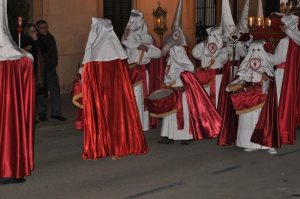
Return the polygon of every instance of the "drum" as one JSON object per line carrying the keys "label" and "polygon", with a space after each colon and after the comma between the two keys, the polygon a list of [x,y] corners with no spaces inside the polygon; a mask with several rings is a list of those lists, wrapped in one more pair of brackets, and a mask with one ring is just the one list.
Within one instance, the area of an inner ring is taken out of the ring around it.
{"label": "drum", "polygon": [[151,117],[160,118],[170,115],[177,112],[177,100],[178,102],[177,91],[174,89],[160,89],[155,91],[154,91],[147,96],[146,100],[145,100]]}
{"label": "drum", "polygon": [[254,87],[248,88],[250,87],[245,87],[242,89],[234,92],[230,94],[231,99],[237,115],[247,113],[263,107],[267,96],[266,94],[262,93],[262,88],[261,86],[259,87]]}
{"label": "drum", "polygon": [[212,81],[212,71],[210,70],[205,70],[207,69],[201,70],[202,69],[197,69],[196,68],[195,73],[197,77],[200,81],[204,88],[209,87],[211,85]]}

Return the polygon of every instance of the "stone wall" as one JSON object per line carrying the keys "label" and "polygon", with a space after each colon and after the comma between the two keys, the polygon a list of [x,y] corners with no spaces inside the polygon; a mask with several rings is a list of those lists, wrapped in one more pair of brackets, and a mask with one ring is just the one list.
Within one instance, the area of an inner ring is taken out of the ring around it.
{"label": "stone wall", "polygon": [[[58,74],[61,87],[61,93],[70,93],[72,89],[72,84],[77,70],[78,64],[81,64],[85,49],[86,43],[90,29],[91,17],[103,17],[103,0],[28,0],[31,6],[30,18],[32,22],[42,19],[47,21],[49,25],[49,31],[55,36],[57,43],[59,55],[59,65],[57,69]],[[183,10],[182,27],[189,40],[190,48],[189,52],[191,53],[192,49],[195,45],[195,11],[196,0],[184,0]],[[148,26],[149,31],[154,37],[159,44],[159,37],[153,30],[153,18],[152,14],[153,10],[157,8],[159,0],[155,1],[151,0],[133,0],[133,8],[137,9],[143,12],[145,17],[145,21]],[[161,7],[167,9],[167,16],[168,30],[165,35],[169,33],[173,20],[177,5],[178,0],[165,0],[161,2]],[[244,0],[238,2],[238,17],[243,5]],[[220,10],[221,0],[217,0],[217,9]],[[217,12],[217,19],[220,15],[220,12]],[[258,6],[251,6],[252,10]],[[257,0],[254,0],[254,5]]]}

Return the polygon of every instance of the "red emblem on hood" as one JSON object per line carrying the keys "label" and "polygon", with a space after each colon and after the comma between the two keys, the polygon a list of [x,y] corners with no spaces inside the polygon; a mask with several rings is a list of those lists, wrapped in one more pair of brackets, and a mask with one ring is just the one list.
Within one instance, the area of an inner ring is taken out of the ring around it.
{"label": "red emblem on hood", "polygon": [[252,69],[257,70],[260,68],[261,64],[261,60],[257,58],[253,58],[249,60],[249,64]]}
{"label": "red emblem on hood", "polygon": [[217,51],[217,45],[214,43],[209,43],[208,45],[208,49],[212,55],[213,54]]}

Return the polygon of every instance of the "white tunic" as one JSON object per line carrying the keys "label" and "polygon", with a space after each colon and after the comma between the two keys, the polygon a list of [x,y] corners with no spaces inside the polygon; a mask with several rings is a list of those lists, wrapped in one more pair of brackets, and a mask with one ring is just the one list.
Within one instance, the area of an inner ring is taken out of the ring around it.
{"label": "white tunic", "polygon": [[[208,52],[207,47],[203,42],[202,42],[195,46],[192,52],[193,57],[194,57],[199,60],[201,60],[201,64],[202,68],[208,68],[210,61],[217,55],[219,56],[215,59],[215,63],[212,65],[211,69],[214,69],[223,68],[224,64],[226,63],[228,59],[228,55],[227,48],[222,48],[216,51],[213,55],[214,56],[208,56],[207,53]],[[216,96],[216,107],[217,109],[220,87],[222,78],[222,74],[218,75],[216,75],[215,82],[216,86],[215,90]],[[209,96],[210,94],[210,86],[206,88],[205,89]]]}
{"label": "white tunic", "polygon": [[[282,39],[281,39],[275,51],[274,55],[271,55],[270,57],[273,64],[273,65],[277,65],[283,62],[286,62],[287,52],[288,51],[289,39],[290,38],[286,37]],[[284,69],[282,68],[277,68],[275,72],[276,81],[277,91],[278,105],[280,101],[280,100],[282,84],[283,80],[284,73]]]}
{"label": "white tunic", "polygon": [[[166,137],[170,138],[168,139],[179,140],[188,140],[193,139],[193,135],[189,134],[189,115],[187,102],[186,95],[184,92],[182,95],[183,112],[184,118],[184,126],[183,130],[178,130],[177,120],[176,113],[173,114],[165,117],[162,119],[161,136]],[[184,86],[183,85],[180,78],[176,80],[176,85],[175,83],[174,87],[180,86]]]}

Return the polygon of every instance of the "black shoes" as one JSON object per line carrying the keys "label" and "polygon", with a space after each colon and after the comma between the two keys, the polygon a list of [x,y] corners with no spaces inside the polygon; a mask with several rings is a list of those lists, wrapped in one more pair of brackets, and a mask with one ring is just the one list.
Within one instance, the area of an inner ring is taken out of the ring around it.
{"label": "black shoes", "polygon": [[158,141],[159,144],[169,144],[174,143],[174,140],[170,139],[166,138],[168,137],[163,137],[162,140]]}
{"label": "black shoes", "polygon": [[0,178],[0,186],[2,184],[6,184],[19,183],[23,183],[27,180],[24,178]]}
{"label": "black shoes", "polygon": [[181,145],[189,145],[190,141],[188,140],[181,140]]}
{"label": "black shoes", "polygon": [[39,118],[40,123],[41,122],[48,121],[48,118],[45,116],[43,116]]}
{"label": "black shoes", "polygon": [[61,116],[52,116],[49,118],[54,119],[56,119],[60,121],[64,121],[63,122],[67,120],[65,117]]}

